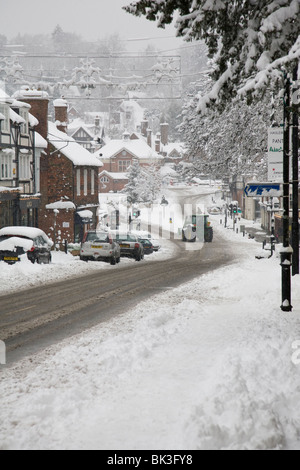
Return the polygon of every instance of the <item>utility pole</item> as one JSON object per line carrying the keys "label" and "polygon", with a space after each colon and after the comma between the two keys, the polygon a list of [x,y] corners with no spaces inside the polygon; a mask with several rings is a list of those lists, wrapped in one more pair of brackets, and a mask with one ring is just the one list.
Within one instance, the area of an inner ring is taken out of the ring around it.
{"label": "utility pole", "polygon": [[298,199],[299,171],[298,155],[299,149],[299,138],[298,134],[299,130],[299,119],[298,115],[299,109],[298,105],[299,100],[298,93],[300,93],[298,81],[298,66],[296,66],[293,71],[293,101],[292,106],[293,112],[292,135],[293,156],[292,173],[293,205],[292,241],[293,254],[292,269],[292,276],[299,274],[299,204]]}
{"label": "utility pole", "polygon": [[290,244],[289,215],[290,207],[289,195],[290,179],[290,126],[291,122],[290,115],[291,117],[290,108],[290,99],[291,83],[288,75],[285,71],[284,76],[284,100],[283,107],[284,111],[283,118],[284,131],[283,148],[283,229],[283,247],[281,253],[282,281],[282,301],[281,310],[288,312],[292,311],[291,298],[291,275],[292,253],[292,248]]}

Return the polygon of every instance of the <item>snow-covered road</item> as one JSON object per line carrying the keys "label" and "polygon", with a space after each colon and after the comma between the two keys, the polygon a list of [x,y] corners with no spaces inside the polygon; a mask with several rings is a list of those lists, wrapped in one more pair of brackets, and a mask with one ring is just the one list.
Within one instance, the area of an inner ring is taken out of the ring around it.
{"label": "snow-covered road", "polygon": [[240,261],[140,303],[135,309],[108,323],[65,341],[19,363],[11,368],[1,370],[1,417],[0,449],[264,449],[299,449],[300,414],[298,405],[300,398],[300,367],[297,346],[300,339],[300,287],[299,276],[293,277],[293,313],[283,313],[280,309],[280,267],[278,258],[256,260],[255,256],[260,245],[218,225],[218,216],[213,227],[229,240],[228,248],[237,251]]}

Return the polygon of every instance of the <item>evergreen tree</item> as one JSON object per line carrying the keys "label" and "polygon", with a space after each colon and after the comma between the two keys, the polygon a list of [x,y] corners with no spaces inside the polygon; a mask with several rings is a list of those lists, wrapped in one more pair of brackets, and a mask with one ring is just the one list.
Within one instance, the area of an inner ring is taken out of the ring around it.
{"label": "evergreen tree", "polygon": [[159,171],[158,170],[157,165],[153,164],[143,169],[143,174],[141,192],[141,197],[144,202],[149,202],[153,203],[158,196],[161,190],[162,183],[162,179]]}
{"label": "evergreen tree", "polygon": [[138,160],[134,160],[133,164],[132,164],[128,173],[128,180],[129,180],[123,191],[123,192],[127,194],[128,200],[130,203],[134,204],[141,201],[142,173],[141,168]]}

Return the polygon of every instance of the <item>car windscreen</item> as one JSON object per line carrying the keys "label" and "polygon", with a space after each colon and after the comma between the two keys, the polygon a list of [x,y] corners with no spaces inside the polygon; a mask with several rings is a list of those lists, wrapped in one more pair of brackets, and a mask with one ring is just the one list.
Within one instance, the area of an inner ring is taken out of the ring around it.
{"label": "car windscreen", "polygon": [[91,232],[87,234],[86,242],[97,241],[99,241],[104,243],[108,243],[109,241],[109,235],[106,233],[95,232]]}
{"label": "car windscreen", "polygon": [[9,240],[8,239],[17,237],[18,238],[28,240],[32,240],[31,238],[23,236],[24,235],[3,235],[1,236],[0,237],[0,242],[5,240]]}
{"label": "car windscreen", "polygon": [[136,240],[137,240],[135,236],[130,234],[117,234],[116,237],[117,240],[120,241],[136,242]]}

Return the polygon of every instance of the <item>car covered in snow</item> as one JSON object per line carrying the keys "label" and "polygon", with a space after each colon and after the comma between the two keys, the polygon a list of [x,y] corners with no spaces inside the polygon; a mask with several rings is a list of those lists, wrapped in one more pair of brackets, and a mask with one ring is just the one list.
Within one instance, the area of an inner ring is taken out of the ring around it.
{"label": "car covered in snow", "polygon": [[114,237],[110,232],[102,230],[90,230],[85,234],[81,244],[80,253],[80,259],[83,261],[87,261],[91,260],[98,261],[105,261],[110,262],[111,265],[114,265],[120,262],[121,254],[120,248],[119,244],[115,241]]}
{"label": "car covered in snow", "polygon": [[53,243],[42,230],[37,228],[20,226],[12,226],[10,227],[5,227],[0,230],[0,261],[3,261],[9,264],[13,264],[20,261],[20,256],[27,254],[27,257],[32,263],[47,264],[51,263],[51,251]]}

